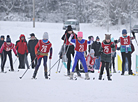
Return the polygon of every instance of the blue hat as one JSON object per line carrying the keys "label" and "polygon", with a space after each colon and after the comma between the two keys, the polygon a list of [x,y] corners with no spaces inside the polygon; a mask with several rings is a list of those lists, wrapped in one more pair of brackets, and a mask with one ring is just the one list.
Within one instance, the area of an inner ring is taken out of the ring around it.
{"label": "blue hat", "polygon": [[8,35],[7,34],[6,42],[11,42],[10,36]]}
{"label": "blue hat", "polygon": [[122,34],[127,34],[127,30],[125,29],[123,29],[122,32]]}
{"label": "blue hat", "polygon": [[99,39],[100,39],[97,35],[96,40]]}

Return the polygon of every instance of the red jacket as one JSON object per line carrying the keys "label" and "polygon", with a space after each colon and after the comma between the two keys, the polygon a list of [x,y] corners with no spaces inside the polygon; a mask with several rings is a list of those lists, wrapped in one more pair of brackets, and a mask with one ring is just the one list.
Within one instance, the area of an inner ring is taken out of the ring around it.
{"label": "red jacket", "polygon": [[[15,47],[17,51],[19,54],[23,54],[28,53],[27,42],[25,41],[25,37],[22,33],[20,36],[20,41],[19,39],[16,43],[16,46]],[[24,40],[22,42],[21,37],[24,37]]]}
{"label": "red jacket", "polygon": [[15,54],[16,56],[17,54],[14,44],[12,43],[9,45],[8,46],[6,42],[4,42],[0,50],[0,52],[1,54],[3,50],[8,51],[13,50],[13,51]]}

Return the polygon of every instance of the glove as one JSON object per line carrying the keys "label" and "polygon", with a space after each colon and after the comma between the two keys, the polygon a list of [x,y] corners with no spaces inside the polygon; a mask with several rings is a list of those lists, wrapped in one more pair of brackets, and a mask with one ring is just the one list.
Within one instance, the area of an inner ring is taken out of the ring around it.
{"label": "glove", "polygon": [[132,34],[135,39],[135,32],[132,31]]}
{"label": "glove", "polygon": [[116,46],[113,44],[109,47],[114,48]]}
{"label": "glove", "polygon": [[75,35],[71,34],[71,38],[72,37]]}
{"label": "glove", "polygon": [[17,54],[14,56],[19,57]]}
{"label": "glove", "polygon": [[103,53],[103,51],[99,51],[99,54],[102,55]]}
{"label": "glove", "polygon": [[117,40],[114,40],[114,43],[117,43]]}
{"label": "glove", "polygon": [[49,56],[49,59],[52,59],[52,56]]}
{"label": "glove", "polygon": [[117,50],[120,50],[120,47],[117,47]]}

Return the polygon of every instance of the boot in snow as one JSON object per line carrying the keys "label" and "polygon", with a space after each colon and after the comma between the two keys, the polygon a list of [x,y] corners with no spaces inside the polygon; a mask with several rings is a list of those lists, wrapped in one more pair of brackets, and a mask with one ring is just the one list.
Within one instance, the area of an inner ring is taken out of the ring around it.
{"label": "boot in snow", "polygon": [[99,80],[103,79],[102,78],[101,74],[99,77]]}
{"label": "boot in snow", "polygon": [[48,76],[46,71],[45,74],[45,78],[48,79]]}
{"label": "boot in snow", "polygon": [[81,75],[79,71],[75,72],[77,73],[77,75],[81,77]]}
{"label": "boot in snow", "polygon": [[35,70],[33,76],[34,80],[35,79],[37,72],[37,70]]}
{"label": "boot in snow", "polygon": [[73,80],[73,76],[74,72],[71,72],[70,75],[70,80]]}
{"label": "boot in snow", "polygon": [[116,73],[115,67],[113,70],[113,73]]}
{"label": "boot in snow", "polygon": [[89,74],[87,73],[85,73],[85,80],[90,80]]}
{"label": "boot in snow", "polygon": [[108,78],[108,81],[112,81],[113,80],[109,77],[111,76],[106,77]]}

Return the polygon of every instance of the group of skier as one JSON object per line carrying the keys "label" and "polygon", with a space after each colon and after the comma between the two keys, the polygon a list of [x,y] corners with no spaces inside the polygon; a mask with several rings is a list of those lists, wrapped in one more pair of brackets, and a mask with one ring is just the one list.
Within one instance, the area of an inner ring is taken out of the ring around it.
{"label": "group of skier", "polygon": [[[111,77],[110,73],[111,69],[111,65],[113,64],[113,70],[114,74],[116,72],[115,67],[115,59],[117,47],[117,43],[121,43],[120,49],[122,57],[122,74],[120,75],[124,75],[125,70],[124,70],[126,58],[127,58],[128,62],[128,70],[130,75],[134,75],[131,69],[131,59],[132,47],[131,40],[135,39],[135,33],[133,32],[132,31],[133,37],[128,36],[127,34],[127,30],[125,29],[122,30],[122,37],[119,38],[119,40],[115,40],[111,38],[111,34],[105,34],[105,40],[101,42],[100,43],[100,39],[97,35],[95,42],[93,36],[88,36],[88,41],[85,39],[83,39],[83,32],[79,31],[76,35],[73,31],[71,26],[69,25],[65,33],[61,38],[63,40],[64,50],[61,50],[60,55],[60,59],[64,60],[64,56],[67,57],[67,74],[70,78],[72,81],[73,77],[75,71],[79,77],[80,75],[81,77],[80,70],[82,69],[84,69],[85,74],[85,78],[86,80],[90,80],[89,73],[88,74],[89,71],[94,73],[94,70],[100,70],[99,76],[99,80],[101,80],[103,75],[104,67],[106,68],[107,76],[108,81],[112,80]],[[30,67],[27,58],[28,53],[30,53],[31,61],[32,68],[35,68],[33,75],[33,78],[36,78],[37,72],[41,63],[42,58],[43,58],[44,64],[44,75],[47,80],[48,78],[47,71],[48,69],[47,64],[48,54],[50,51],[49,58],[50,59],[52,59],[52,44],[49,40],[47,31],[43,35],[43,39],[39,40],[36,38],[34,33],[30,34],[30,39],[28,43],[27,42],[24,34],[21,34],[18,41],[17,40],[15,46],[11,41],[11,39],[9,35],[7,35],[6,41],[4,41],[5,39],[3,35],[1,36],[0,45],[1,66],[1,72],[4,72],[4,68],[7,56],[8,55],[9,56],[11,69],[10,71],[14,71],[13,65],[12,54],[11,52],[12,50],[19,60],[19,64],[18,68],[21,69],[25,69],[25,65],[26,63],[28,70]],[[74,58],[74,61],[71,73],[70,71],[71,63],[71,54]],[[80,67],[80,69],[79,68],[79,61],[81,62]],[[88,49],[88,53],[87,50],[87,48]],[[88,48],[87,47],[88,44]]]}

